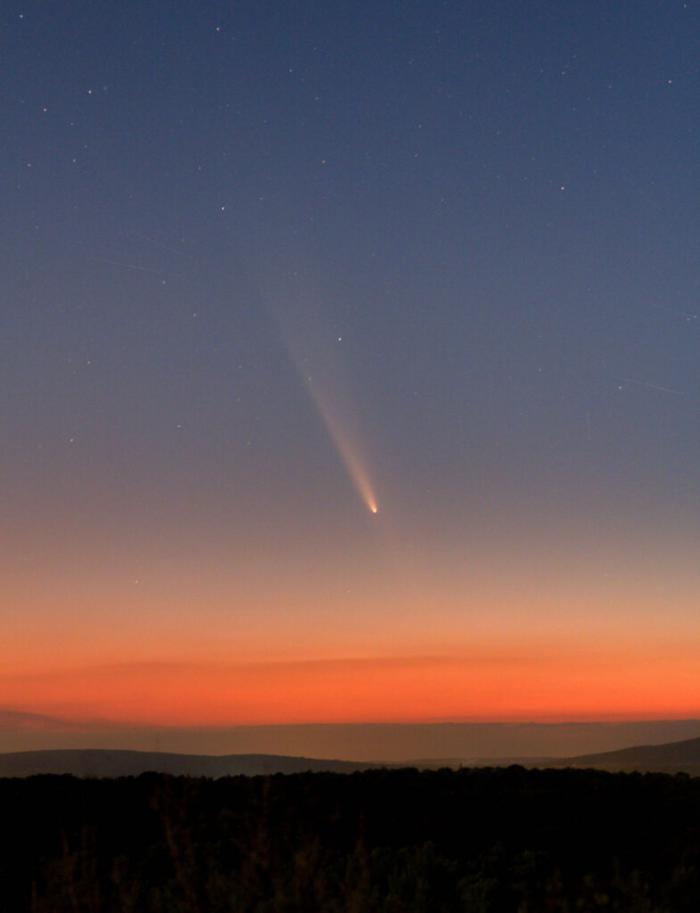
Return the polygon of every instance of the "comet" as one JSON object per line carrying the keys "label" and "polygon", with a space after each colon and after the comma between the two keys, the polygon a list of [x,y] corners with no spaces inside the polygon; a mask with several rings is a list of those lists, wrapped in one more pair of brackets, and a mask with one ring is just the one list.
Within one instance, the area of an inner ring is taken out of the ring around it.
{"label": "comet", "polygon": [[297,261],[285,276],[284,286],[270,287],[269,275],[262,283],[264,295],[293,364],[311,401],[315,407],[355,491],[370,514],[375,517],[379,512],[379,505],[368,467],[369,463],[363,446],[358,411],[353,397],[342,350],[343,336],[331,331],[323,302],[325,295],[317,289],[312,273],[301,266],[306,258],[299,256]]}
{"label": "comet", "polygon": [[372,515],[377,515],[379,511],[378,502],[366,467],[367,463],[358,440],[357,433],[350,429],[350,422],[342,421],[337,409],[328,396],[323,394],[307,376],[306,388],[319,413],[328,434],[338,454],[359,497]]}

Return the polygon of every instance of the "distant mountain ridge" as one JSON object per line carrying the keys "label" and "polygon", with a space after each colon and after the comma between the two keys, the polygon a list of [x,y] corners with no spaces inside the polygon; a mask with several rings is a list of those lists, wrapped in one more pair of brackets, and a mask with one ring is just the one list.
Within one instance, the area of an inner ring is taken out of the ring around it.
{"label": "distant mountain ridge", "polygon": [[613,771],[654,771],[672,773],[685,772],[696,776],[700,775],[700,738],[685,740],[657,745],[649,745],[635,746],[608,752],[584,755],[568,759],[558,759],[555,766],[591,767]]}
{"label": "distant mountain ridge", "polygon": [[382,766],[386,767],[409,766],[418,768],[505,766],[513,764],[541,768],[594,768],[610,771],[629,771],[675,773],[683,772],[700,777],[700,737],[662,744],[634,746],[613,751],[565,757],[456,758],[407,760],[403,763],[359,762],[268,754],[200,755],[115,749],[61,749],[0,753],[0,778],[30,776],[40,774],[70,774],[81,777],[110,778],[137,775],[150,771],[178,776],[206,777],[215,778],[240,775],[250,776],[324,771],[346,773]]}
{"label": "distant mountain ridge", "polygon": [[613,772],[656,772],[673,774],[684,773],[700,777],[700,737],[666,743],[632,746],[617,750],[565,757],[527,757],[479,758],[463,762],[465,766],[475,767],[484,766],[494,766],[501,767],[515,764],[531,768],[592,768]]}
{"label": "distant mountain ridge", "polygon": [[176,754],[229,755],[256,754],[345,760],[364,763],[369,759],[402,764],[415,759],[447,759],[472,764],[485,758],[563,758],[613,751],[636,745],[664,744],[700,736],[700,719],[602,722],[503,722],[363,723],[344,724],[328,723],[172,727],[110,721],[105,719],[71,720],[0,705],[0,753],[66,749],[115,749],[151,752],[160,749]]}
{"label": "distant mountain ridge", "polygon": [[41,774],[70,774],[81,777],[109,778],[139,775],[150,771],[181,776],[206,777],[217,778],[226,776],[329,771],[347,773],[365,769],[370,765],[353,762],[260,754],[246,754],[217,756],[180,754],[112,749],[59,749],[16,752],[0,754],[0,778],[13,777],[24,777]]}

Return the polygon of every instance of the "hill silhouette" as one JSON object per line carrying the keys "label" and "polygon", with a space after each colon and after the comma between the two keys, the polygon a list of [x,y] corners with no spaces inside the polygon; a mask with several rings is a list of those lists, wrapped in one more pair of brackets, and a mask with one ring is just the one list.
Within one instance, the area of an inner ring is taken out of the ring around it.
{"label": "hill silhouette", "polygon": [[329,772],[348,773],[365,768],[369,765],[337,760],[324,760],[299,757],[253,754],[214,756],[102,749],[61,749],[18,752],[0,754],[0,777],[24,777],[41,774],[69,774],[80,777],[108,778],[134,776],[149,772],[181,776],[218,778],[226,776],[247,775],[269,775],[279,773]]}
{"label": "hill silhouette", "polygon": [[628,771],[678,773],[683,772],[693,775],[700,775],[700,737],[658,745],[643,745],[607,752],[578,756],[574,758],[552,761],[553,766],[589,767],[612,771]]}
{"label": "hill silhouette", "polygon": [[[700,737],[659,744],[637,745],[615,750],[565,757],[522,757],[480,758],[464,763],[466,767],[502,767],[515,764],[530,768],[546,769],[551,768],[573,768],[586,769],[590,768],[612,772],[666,773],[671,774],[685,773],[694,776],[700,776]],[[444,766],[459,767],[459,762],[449,761]],[[436,766],[431,764],[420,765],[415,766]]]}
{"label": "hill silhouette", "polygon": [[378,766],[391,767],[408,766],[423,769],[520,765],[530,768],[593,768],[615,772],[633,772],[685,773],[700,777],[700,737],[656,745],[638,745],[612,751],[564,757],[525,757],[465,759],[455,758],[407,760],[401,764],[377,762],[370,763],[268,754],[203,755],[114,749],[61,749],[0,753],[0,777],[25,777],[39,774],[70,775],[81,777],[111,778],[138,775],[149,772],[182,776],[216,778],[241,775],[249,776],[314,772],[350,773]]}

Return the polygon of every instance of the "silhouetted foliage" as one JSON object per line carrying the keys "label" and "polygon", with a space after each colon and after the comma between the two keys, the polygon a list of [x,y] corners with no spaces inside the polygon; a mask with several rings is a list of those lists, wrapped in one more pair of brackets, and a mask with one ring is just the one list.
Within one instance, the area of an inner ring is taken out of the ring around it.
{"label": "silhouetted foliage", "polygon": [[456,771],[378,770],[352,774],[315,774],[210,780],[147,774],[134,779],[94,780],[47,776],[0,781],[0,912],[5,913],[302,913],[584,913],[696,913],[700,908],[700,779],[668,775],[612,774],[589,770],[529,770],[513,768]]}

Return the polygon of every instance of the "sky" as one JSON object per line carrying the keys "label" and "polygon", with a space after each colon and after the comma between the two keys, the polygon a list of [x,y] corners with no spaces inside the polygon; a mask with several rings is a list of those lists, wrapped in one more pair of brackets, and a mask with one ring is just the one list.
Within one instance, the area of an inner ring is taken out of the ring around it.
{"label": "sky", "polygon": [[700,716],[700,305],[697,102],[699,2],[372,0],[108,3],[98,0],[53,4],[12,1],[2,4],[3,109],[0,342],[0,709],[72,720],[171,727],[373,722],[625,720]]}

